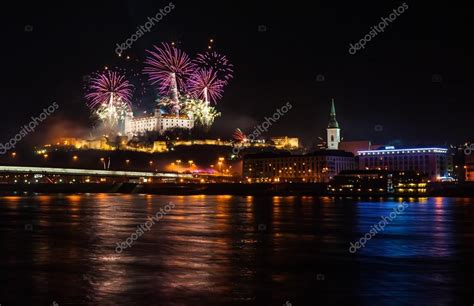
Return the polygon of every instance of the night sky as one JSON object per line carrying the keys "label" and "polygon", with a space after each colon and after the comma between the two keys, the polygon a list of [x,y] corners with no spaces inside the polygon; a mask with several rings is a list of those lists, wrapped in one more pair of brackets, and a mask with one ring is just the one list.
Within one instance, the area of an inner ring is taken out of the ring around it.
{"label": "night sky", "polygon": [[[60,105],[60,109],[38,128],[38,132],[27,137],[25,142],[37,140],[52,128],[75,133],[77,129],[90,127],[89,113],[84,102],[83,77],[106,66],[119,66],[139,72],[146,52],[154,44],[174,41],[191,56],[206,49],[210,37],[215,40],[214,49],[227,55],[234,65],[234,77],[217,107],[224,115],[216,121],[213,130],[224,137],[230,137],[233,130],[238,127],[248,134],[266,116],[270,116],[288,101],[294,107],[271,128],[266,136],[288,135],[301,137],[305,144],[311,144],[319,136],[324,136],[329,117],[330,99],[335,98],[338,118],[344,140],[371,140],[378,143],[403,145],[445,145],[473,139],[473,52],[472,18],[470,10],[464,7],[452,7],[450,3],[405,1],[409,8],[353,56],[348,53],[350,43],[356,43],[394,9],[402,5],[403,1],[380,1],[372,3],[342,1],[258,2],[231,2],[173,1],[175,8],[125,52],[132,60],[119,59],[115,53],[116,44],[124,41],[170,1],[75,1],[28,4],[18,1],[14,7],[2,9],[2,88],[0,92],[3,109],[0,142],[4,143],[34,116],[54,101]],[[139,109],[152,108],[155,93],[149,87],[145,94],[136,98]],[[259,31],[259,25],[264,25],[267,31]]]}

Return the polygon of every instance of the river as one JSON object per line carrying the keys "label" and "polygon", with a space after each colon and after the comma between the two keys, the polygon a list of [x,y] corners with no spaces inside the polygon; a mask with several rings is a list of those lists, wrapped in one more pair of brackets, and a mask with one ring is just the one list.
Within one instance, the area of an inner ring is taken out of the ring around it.
{"label": "river", "polygon": [[[84,194],[68,195],[0,196],[0,305],[275,305],[470,305],[474,303],[474,198],[364,198],[297,197],[194,196]],[[358,241],[385,217],[389,217],[405,200],[404,209],[355,252],[349,251],[350,243]]]}

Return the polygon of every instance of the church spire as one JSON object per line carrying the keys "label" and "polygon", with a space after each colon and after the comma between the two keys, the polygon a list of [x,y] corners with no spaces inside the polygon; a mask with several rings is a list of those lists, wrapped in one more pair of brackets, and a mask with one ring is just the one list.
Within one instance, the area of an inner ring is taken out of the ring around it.
{"label": "church spire", "polygon": [[329,123],[328,128],[339,128],[338,121],[337,123],[336,117],[336,113],[334,99],[332,99],[330,115],[330,119]]}
{"label": "church spire", "polygon": [[327,149],[332,150],[338,150],[338,147],[341,139],[340,134],[340,130],[339,125],[336,119],[336,113],[334,99],[332,99],[331,104],[330,119],[327,130]]}

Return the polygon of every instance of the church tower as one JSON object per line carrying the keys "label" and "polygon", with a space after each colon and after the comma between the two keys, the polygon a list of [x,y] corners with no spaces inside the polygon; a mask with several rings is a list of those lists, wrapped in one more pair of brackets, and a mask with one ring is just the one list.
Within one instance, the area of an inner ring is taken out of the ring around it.
{"label": "church tower", "polygon": [[333,98],[332,101],[330,115],[330,119],[327,130],[327,149],[330,150],[337,150],[340,142],[340,130],[339,125],[336,119],[336,114],[334,100]]}

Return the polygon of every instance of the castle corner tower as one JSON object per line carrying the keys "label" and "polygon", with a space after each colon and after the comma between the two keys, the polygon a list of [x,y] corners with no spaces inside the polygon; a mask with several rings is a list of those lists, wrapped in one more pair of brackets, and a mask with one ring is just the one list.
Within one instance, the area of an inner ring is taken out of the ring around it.
{"label": "castle corner tower", "polygon": [[330,119],[327,130],[327,149],[330,150],[337,150],[340,142],[340,130],[339,125],[336,119],[336,114],[334,100],[333,98],[332,101],[330,115]]}

